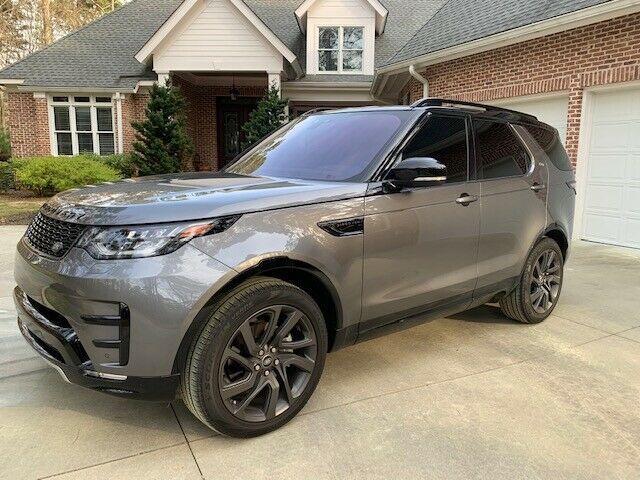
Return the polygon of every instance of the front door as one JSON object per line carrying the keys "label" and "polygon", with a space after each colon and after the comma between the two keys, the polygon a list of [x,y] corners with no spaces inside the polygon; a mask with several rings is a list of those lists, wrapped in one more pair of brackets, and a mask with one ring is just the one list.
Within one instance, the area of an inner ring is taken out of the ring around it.
{"label": "front door", "polygon": [[242,151],[242,146],[246,138],[242,126],[248,121],[251,111],[253,111],[257,103],[258,99],[254,98],[239,98],[235,100],[225,97],[218,98],[217,120],[218,126],[218,148],[219,168],[222,168],[235,158]]}
{"label": "front door", "polygon": [[[465,306],[470,304],[477,277],[477,257],[480,222],[480,184],[469,180],[469,131],[467,118],[463,115],[430,114],[429,119],[403,150],[402,159],[414,157],[432,157],[447,167],[446,183],[429,187],[367,197],[365,202],[363,308],[361,334],[415,313],[435,309]],[[472,201],[461,203],[462,197],[468,197]]]}

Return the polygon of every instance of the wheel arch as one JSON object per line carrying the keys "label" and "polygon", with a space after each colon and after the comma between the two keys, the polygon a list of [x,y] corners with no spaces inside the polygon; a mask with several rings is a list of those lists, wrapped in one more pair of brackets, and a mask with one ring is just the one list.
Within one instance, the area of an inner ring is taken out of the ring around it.
{"label": "wheel arch", "polygon": [[539,241],[542,237],[546,237],[550,238],[556,242],[560,248],[563,256],[563,260],[566,261],[568,256],[569,248],[569,243],[567,235],[563,228],[558,224],[554,223],[547,227],[544,233],[538,240]]}
{"label": "wheel arch", "polygon": [[329,351],[333,350],[336,343],[341,343],[336,339],[337,332],[343,328],[343,312],[342,303],[336,288],[328,277],[317,268],[305,262],[285,257],[276,257],[262,260],[258,264],[243,271],[231,279],[219,289],[215,293],[200,310],[194,318],[182,339],[173,363],[172,373],[180,373],[192,341],[200,332],[220,301],[234,288],[249,278],[257,276],[266,276],[276,278],[290,283],[302,289],[313,298],[320,308],[325,318],[329,340]]}

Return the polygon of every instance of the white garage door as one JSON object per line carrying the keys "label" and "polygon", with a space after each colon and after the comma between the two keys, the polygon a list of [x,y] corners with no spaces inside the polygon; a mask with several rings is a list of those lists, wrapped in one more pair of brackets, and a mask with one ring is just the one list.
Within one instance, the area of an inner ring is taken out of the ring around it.
{"label": "white garage door", "polygon": [[631,247],[640,248],[640,88],[635,89],[624,89],[593,94],[590,118],[589,150],[587,162],[582,233],[583,239]]}
{"label": "white garage door", "polygon": [[558,131],[563,144],[565,144],[566,139],[567,125],[568,96],[553,96],[555,97],[540,98],[532,100],[530,99],[511,99],[503,101],[495,102],[495,105],[527,113],[535,116],[541,121],[555,127]]}

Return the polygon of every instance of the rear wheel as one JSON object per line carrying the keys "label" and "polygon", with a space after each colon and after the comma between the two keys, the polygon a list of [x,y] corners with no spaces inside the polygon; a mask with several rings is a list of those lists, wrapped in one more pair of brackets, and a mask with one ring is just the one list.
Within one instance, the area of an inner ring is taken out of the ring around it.
{"label": "rear wheel", "polygon": [[324,364],[327,348],[327,333],[322,313],[311,297],[296,286],[277,279],[257,277],[238,286],[220,302],[200,335],[194,340],[187,358],[182,381],[183,396],[186,404],[193,414],[214,430],[227,435],[245,437],[260,435],[278,428],[291,420],[310,398],[319,380]]}
{"label": "rear wheel", "polygon": [[550,238],[543,238],[534,248],[527,259],[520,283],[514,290],[500,301],[500,306],[504,314],[513,319],[525,323],[538,323],[543,321],[551,314],[557,303],[561,292],[563,277],[563,256],[558,244]]}

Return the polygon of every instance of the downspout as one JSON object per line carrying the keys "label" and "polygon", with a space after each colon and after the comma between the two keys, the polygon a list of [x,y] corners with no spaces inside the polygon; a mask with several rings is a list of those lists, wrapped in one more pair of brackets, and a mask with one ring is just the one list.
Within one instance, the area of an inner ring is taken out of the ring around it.
{"label": "downspout", "polygon": [[427,79],[417,72],[414,65],[413,64],[409,66],[409,72],[411,76],[423,85],[423,93],[422,97],[426,99],[429,95],[429,83]]}

